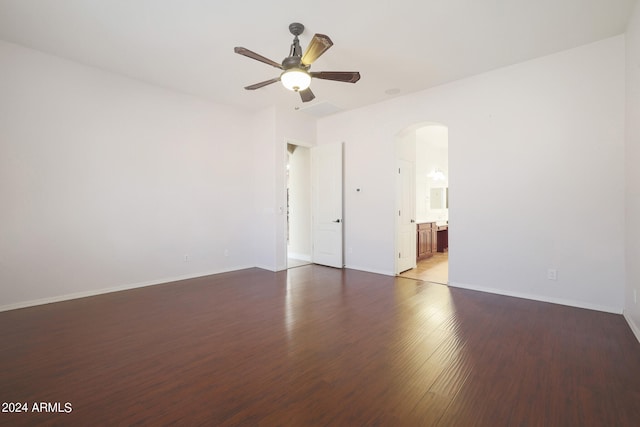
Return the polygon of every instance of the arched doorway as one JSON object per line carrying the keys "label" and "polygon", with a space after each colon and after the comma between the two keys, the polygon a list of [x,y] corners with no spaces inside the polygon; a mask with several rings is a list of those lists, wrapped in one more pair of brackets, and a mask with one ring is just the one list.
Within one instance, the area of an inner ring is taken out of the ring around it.
{"label": "arched doorway", "polygon": [[448,128],[443,123],[425,122],[408,127],[398,134],[395,142],[397,170],[396,191],[397,216],[395,232],[396,240],[396,274],[417,279],[448,284],[448,260],[449,206],[448,202],[449,186],[448,149]]}

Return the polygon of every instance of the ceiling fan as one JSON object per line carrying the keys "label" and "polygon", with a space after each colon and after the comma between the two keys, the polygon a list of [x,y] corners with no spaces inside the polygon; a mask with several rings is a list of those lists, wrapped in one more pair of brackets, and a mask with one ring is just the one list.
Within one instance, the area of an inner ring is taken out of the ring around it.
{"label": "ceiling fan", "polygon": [[289,30],[294,36],[289,55],[280,64],[243,47],[234,47],[235,53],[260,61],[284,71],[278,77],[245,87],[246,90],[254,90],[279,81],[288,89],[299,93],[303,102],[314,100],[315,96],[309,87],[312,78],[352,83],[356,83],[360,78],[360,72],[325,71],[319,72],[309,71],[310,65],[334,44],[328,36],[321,34],[315,34],[303,55],[298,36],[304,32],[304,25],[299,23],[293,23],[289,25]]}

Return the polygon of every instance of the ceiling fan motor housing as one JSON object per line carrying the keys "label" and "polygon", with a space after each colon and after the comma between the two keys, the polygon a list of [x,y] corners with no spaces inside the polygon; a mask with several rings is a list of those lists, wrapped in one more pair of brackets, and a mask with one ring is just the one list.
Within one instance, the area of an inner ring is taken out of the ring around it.
{"label": "ceiling fan motor housing", "polygon": [[299,56],[290,56],[285,58],[282,62],[282,67],[286,70],[293,68],[299,68],[304,69],[309,68],[302,65],[301,64],[301,57]]}

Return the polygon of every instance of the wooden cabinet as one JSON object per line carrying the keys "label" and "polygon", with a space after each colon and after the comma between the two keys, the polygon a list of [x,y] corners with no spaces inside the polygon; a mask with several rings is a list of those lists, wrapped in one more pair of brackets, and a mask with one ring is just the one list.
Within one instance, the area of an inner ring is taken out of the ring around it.
{"label": "wooden cabinet", "polygon": [[418,260],[430,257],[437,251],[437,227],[434,221],[427,223],[421,223],[417,224],[417,258]]}
{"label": "wooden cabinet", "polygon": [[448,225],[442,225],[437,227],[437,252],[444,252],[448,251]]}

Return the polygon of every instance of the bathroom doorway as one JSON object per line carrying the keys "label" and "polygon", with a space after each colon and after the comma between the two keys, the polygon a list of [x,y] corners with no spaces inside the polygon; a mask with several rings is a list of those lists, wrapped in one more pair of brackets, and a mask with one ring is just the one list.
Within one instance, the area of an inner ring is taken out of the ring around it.
{"label": "bathroom doorway", "polygon": [[[404,170],[413,169],[413,178],[409,184],[406,178],[397,182],[398,217],[396,228],[396,245],[398,252],[396,266],[396,273],[404,277],[444,284],[448,284],[449,184],[448,151],[448,128],[442,124],[426,123],[408,128],[397,137],[396,148],[398,164],[405,164]],[[410,204],[405,200],[408,193],[414,196]],[[412,249],[409,255],[411,259],[407,260],[407,247]],[[407,237],[409,228],[412,233],[410,243]],[[411,168],[405,167],[408,161],[412,162]],[[410,215],[405,213],[410,209]]]}

